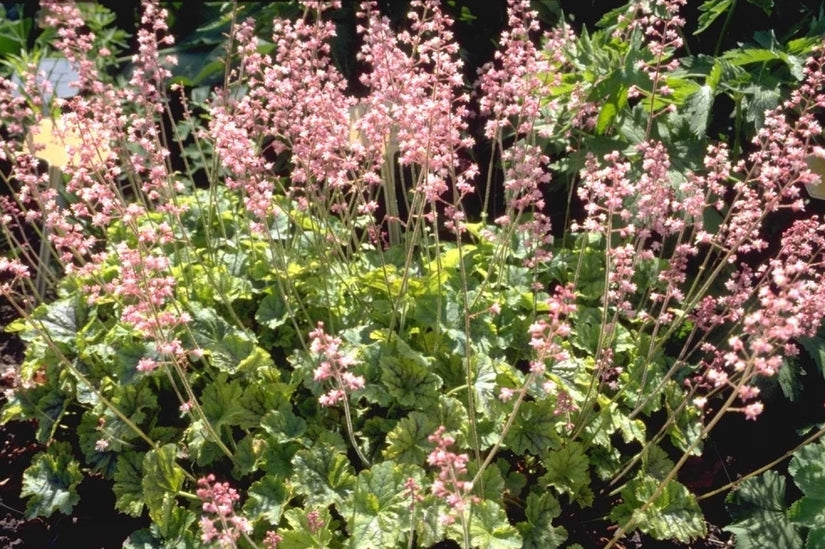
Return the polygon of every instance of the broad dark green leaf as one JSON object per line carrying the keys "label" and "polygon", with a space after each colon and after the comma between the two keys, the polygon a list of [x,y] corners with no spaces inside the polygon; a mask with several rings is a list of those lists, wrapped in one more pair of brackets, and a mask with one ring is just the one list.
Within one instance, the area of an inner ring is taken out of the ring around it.
{"label": "broad dark green leaf", "polygon": [[543,455],[550,450],[557,449],[561,446],[561,440],[556,430],[561,420],[554,412],[553,407],[546,401],[538,401],[534,402],[525,402],[522,406],[510,431],[505,439],[506,446],[515,452],[520,454],[526,452],[539,456]]}
{"label": "broad dark green leaf", "polygon": [[643,476],[631,479],[622,490],[622,503],[613,508],[610,514],[611,519],[621,526],[639,530],[659,540],[676,540],[682,543],[688,543],[697,538],[704,536],[706,531],[703,515],[694,495],[683,485],[673,480],[662,488],[660,481],[651,477]]}
{"label": "broad dark green leaf", "polygon": [[248,498],[243,507],[244,515],[251,521],[255,521],[260,518],[266,520],[271,526],[277,526],[280,522],[284,507],[291,497],[291,492],[283,479],[270,475],[266,475],[251,485],[247,492]]}
{"label": "broad dark green leaf", "polygon": [[808,444],[799,449],[789,463],[788,470],[792,477],[794,482],[805,495],[793,504],[789,510],[788,517],[794,522],[809,528],[825,530],[825,447],[821,440],[816,443]]}
{"label": "broad dark green leaf", "polygon": [[470,539],[473,547],[481,547],[491,549],[520,549],[522,545],[522,539],[517,529],[509,524],[504,510],[497,504],[488,500],[483,500],[471,506]]}
{"label": "broad dark green leaf", "polygon": [[142,485],[144,501],[154,522],[162,528],[167,526],[166,522],[171,512],[169,508],[169,500],[173,501],[183,484],[184,472],[176,462],[177,447],[173,444],[168,444],[157,449],[147,452],[143,460],[143,474]]}
{"label": "broad dark green leaf", "polygon": [[116,497],[115,507],[121,512],[134,517],[140,517],[144,508],[142,480],[143,476],[142,470],[144,454],[130,451],[122,453],[118,456],[114,478],[113,490]]}
{"label": "broad dark green leaf", "polygon": [[433,444],[428,441],[428,437],[439,427],[427,414],[415,411],[399,421],[395,427],[387,435],[388,446],[383,453],[384,457],[397,463],[420,464],[425,462],[427,454],[432,450]]}
{"label": "broad dark green leaf", "polygon": [[583,507],[591,506],[594,496],[590,487],[591,481],[589,473],[589,463],[582,444],[577,442],[568,442],[566,445],[545,455],[542,461],[547,470],[546,474],[541,477],[541,482],[554,487],[560,492],[570,494],[571,498]]}
{"label": "broad dark green leaf", "polygon": [[524,541],[523,549],[556,549],[567,539],[567,530],[560,526],[553,526],[552,522],[561,514],[561,508],[557,499],[549,492],[544,491],[541,495],[532,492],[527,496],[525,511],[526,521],[516,524]]}
{"label": "broad dark green leaf", "polygon": [[76,489],[83,477],[78,463],[73,459],[71,446],[65,442],[54,442],[43,452],[38,453],[33,459],[31,464],[23,473],[21,496],[28,498],[25,515],[28,520],[38,516],[49,517],[56,511],[69,515],[79,499]]}
{"label": "broad dark green leaf", "polygon": [[349,542],[351,549],[358,549],[362,547],[396,547],[409,526],[409,511],[412,500],[405,495],[405,482],[414,475],[418,477],[418,483],[424,472],[417,468],[399,466],[388,460],[375,465],[359,474],[354,491],[351,512],[346,512],[353,520],[347,525],[351,535]]}
{"label": "broad dark green leaf", "polygon": [[346,456],[329,444],[323,443],[315,445],[311,448],[298,451],[292,459],[292,463],[295,473],[295,489],[297,493],[306,497],[308,504],[315,506],[325,507],[332,504],[340,505],[350,497],[355,485],[355,479],[354,472]]}
{"label": "broad dark green leaf", "polygon": [[698,35],[707,30],[714,21],[729,10],[733,0],[705,0],[699,7],[700,14],[698,20],[698,28],[694,31],[694,35]]}
{"label": "broad dark green leaf", "polygon": [[736,535],[736,549],[761,549],[768,547],[779,549],[797,549],[803,546],[798,528],[786,517],[785,489],[785,478],[775,471],[768,471],[759,476],[747,479],[734,491],[729,494],[726,499],[728,511],[735,522],[723,529]]}

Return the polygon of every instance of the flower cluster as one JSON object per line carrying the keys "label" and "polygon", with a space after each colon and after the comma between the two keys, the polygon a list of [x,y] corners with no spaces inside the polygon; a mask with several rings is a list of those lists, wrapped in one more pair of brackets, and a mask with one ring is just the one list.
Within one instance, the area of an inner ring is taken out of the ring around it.
{"label": "flower cluster", "polygon": [[435,448],[429,454],[427,460],[429,464],[439,469],[438,476],[431,487],[432,494],[445,501],[449,505],[450,511],[440,516],[442,523],[449,524],[455,521],[456,517],[462,517],[469,507],[477,498],[471,494],[473,487],[473,482],[460,479],[467,474],[467,464],[469,459],[467,454],[456,454],[448,449],[455,444],[455,439],[448,435],[444,435],[446,427],[442,425],[432,434],[428,437],[428,441],[435,444]]}
{"label": "flower cluster", "polygon": [[571,328],[566,321],[566,317],[575,310],[575,296],[572,286],[565,286],[557,289],[555,295],[547,299],[545,303],[548,310],[548,315],[539,319],[529,327],[530,345],[534,351],[534,356],[530,362],[530,373],[537,375],[544,374],[548,361],[554,363],[562,362],[568,359],[568,353],[562,346],[560,342],[570,334]]}
{"label": "flower cluster", "polygon": [[205,515],[200,518],[201,538],[206,543],[216,542],[221,548],[234,548],[238,539],[243,535],[251,532],[251,527],[248,520],[235,514],[234,504],[240,499],[238,492],[227,483],[215,482],[215,476],[211,474],[198,480],[198,489],[196,493],[202,502],[202,509]]}
{"label": "flower cluster", "polygon": [[320,397],[319,401],[322,406],[332,406],[346,398],[347,393],[364,387],[365,381],[362,376],[358,376],[349,371],[350,367],[356,363],[354,357],[343,352],[340,348],[342,342],[340,338],[331,336],[324,332],[324,326],[323,322],[318,322],[316,329],[309,333],[311,340],[310,350],[317,355],[321,355],[322,359],[314,372],[314,379],[321,382],[332,379],[334,387]]}

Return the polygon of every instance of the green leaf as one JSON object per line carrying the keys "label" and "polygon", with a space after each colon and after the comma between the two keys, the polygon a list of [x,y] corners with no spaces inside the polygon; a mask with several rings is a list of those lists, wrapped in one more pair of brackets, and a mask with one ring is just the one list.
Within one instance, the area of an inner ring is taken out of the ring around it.
{"label": "green leaf", "polygon": [[540,482],[553,486],[561,492],[570,494],[572,499],[584,507],[591,505],[594,497],[590,486],[589,463],[582,444],[574,441],[567,443],[564,447],[548,453],[542,460],[548,472],[542,477]]}
{"label": "green leaf", "polygon": [[[353,549],[364,547],[394,547],[398,545],[402,535],[409,525],[409,507],[411,500],[405,496],[405,481],[414,475],[413,468],[396,466],[390,460],[375,465],[359,474],[352,502],[352,512],[345,515],[352,516],[352,521],[347,525],[352,537],[348,542]],[[417,477],[423,476],[423,471],[416,468]]]}
{"label": "green leaf", "polygon": [[795,453],[789,464],[788,469],[795,483],[804,495],[789,508],[788,517],[794,522],[813,529],[825,529],[825,446],[821,440],[817,443],[805,445]]}
{"label": "green leaf", "polygon": [[284,302],[280,296],[270,294],[262,299],[255,316],[255,320],[261,324],[271,329],[276,329],[287,322],[289,320],[288,311]]}
{"label": "green leaf", "polygon": [[698,35],[707,30],[712,23],[719,17],[729,10],[733,0],[705,0],[699,7],[700,14],[698,20],[698,27],[694,33],[694,35]]}
{"label": "green leaf", "polygon": [[419,412],[411,412],[408,416],[400,420],[396,425],[387,435],[388,446],[383,453],[384,458],[399,463],[419,464],[425,461],[427,455],[434,446],[427,439],[438,427],[429,415]]}
{"label": "green leaf", "polygon": [[[329,510],[325,508],[318,510],[309,511],[305,509],[292,508],[285,511],[285,516],[291,529],[278,529],[283,539],[278,545],[278,549],[305,549],[312,548],[323,549],[329,547],[332,539],[331,524],[331,518]],[[312,528],[307,517],[308,513],[313,511],[319,514],[321,526],[317,528]]]}
{"label": "green leaf", "polygon": [[24,471],[23,476],[21,495],[28,498],[25,515],[28,520],[38,516],[49,517],[57,510],[65,514],[71,514],[72,509],[79,499],[76,489],[83,477],[79,465],[72,457],[71,446],[66,442],[54,442],[43,452],[38,453],[33,459],[31,465]]}
{"label": "green leaf", "polygon": [[436,407],[438,403],[439,389],[442,383],[441,379],[433,373],[428,360],[423,356],[396,338],[394,348],[388,348],[380,360],[381,370],[381,381],[391,396],[395,398],[399,405],[409,408],[428,409]]}
{"label": "green leaf", "polygon": [[519,454],[526,452],[539,456],[543,455],[550,450],[557,449],[561,446],[561,439],[555,430],[560,420],[553,408],[547,401],[531,401],[523,404],[505,440],[507,447]]}
{"label": "green leaf", "polygon": [[671,481],[662,488],[659,480],[646,476],[633,478],[621,491],[623,501],[611,511],[610,516],[616,523],[631,530],[638,529],[656,539],[663,540],[675,539],[683,543],[689,543],[694,539],[705,535],[705,524],[701,510],[693,494],[683,485],[675,481]]}
{"label": "green leaf", "polygon": [[143,475],[142,484],[144,500],[153,521],[161,528],[168,526],[167,521],[170,517],[169,501],[173,501],[178,492],[181,488],[185,477],[184,472],[176,462],[176,446],[172,444],[167,444],[158,449],[147,452],[143,460]]}
{"label": "green leaf", "polygon": [[806,374],[795,357],[785,357],[777,374],[777,381],[784,396],[791,402],[795,402],[802,396],[803,386],[801,378]]}
{"label": "green leaf", "polygon": [[673,468],[674,464],[665,451],[658,446],[652,444],[648,444],[643,451],[642,460],[642,468],[646,476],[659,480],[664,480]]}
{"label": "green leaf", "polygon": [[734,523],[724,529],[736,535],[736,549],[761,549],[767,547],[778,549],[796,549],[802,546],[802,540],[797,526],[792,523],[785,514],[785,478],[775,471],[768,471],[759,476],[747,479],[734,491],[729,494],[726,499],[727,507]]}
{"label": "green leaf", "polygon": [[557,499],[548,492],[544,492],[540,495],[532,492],[527,496],[525,511],[526,521],[516,524],[522,536],[524,544],[524,549],[554,549],[560,547],[567,538],[566,528],[553,526],[551,522],[561,514],[561,508]]}
{"label": "green leaf", "polygon": [[325,507],[331,504],[341,504],[349,498],[355,485],[355,478],[353,469],[345,455],[327,443],[320,443],[309,449],[304,449],[297,452],[292,461],[295,473],[296,485],[296,492],[305,496],[309,504]]}
{"label": "green leaf", "polygon": [[517,549],[522,547],[522,539],[517,529],[510,525],[504,512],[499,505],[490,501],[485,500],[472,505],[471,509],[470,536],[471,546],[489,549]]}
{"label": "green leaf", "polygon": [[607,130],[615,119],[618,113],[616,102],[608,101],[602,107],[599,113],[596,124],[596,135],[603,135]]}
{"label": "green leaf", "polygon": [[774,0],[747,0],[747,2],[762,9],[765,15],[771,15],[774,5]]}
{"label": "green leaf", "polygon": [[221,428],[225,426],[239,426],[243,428],[253,427],[258,424],[259,418],[247,410],[243,405],[243,383],[239,380],[227,381],[226,374],[220,374],[213,382],[207,385],[203,391],[201,405],[206,418],[216,431],[220,432]]}
{"label": "green leaf", "polygon": [[710,114],[714,98],[714,92],[710,85],[705,84],[689,97],[685,106],[689,117],[689,127],[693,135],[698,138],[704,137],[706,133]]}
{"label": "green leaf", "polygon": [[237,369],[239,364],[251,354],[255,347],[253,338],[247,333],[232,326],[218,316],[214,310],[204,307],[193,307],[192,316],[192,322],[188,325],[194,341],[188,343],[202,348],[211,359],[211,364],[220,370],[227,373],[234,373]]}
{"label": "green leaf", "polygon": [[49,304],[39,306],[33,314],[35,331],[43,334],[56,343],[72,345],[76,342],[81,322],[77,317],[76,298],[66,298]]}
{"label": "green leaf", "polygon": [[292,494],[283,480],[271,475],[266,475],[251,485],[247,492],[248,498],[243,507],[244,515],[252,522],[263,519],[273,526],[277,526],[281,519],[285,504],[290,500]]}
{"label": "green leaf", "polygon": [[142,469],[144,454],[136,452],[124,452],[118,456],[114,478],[113,491],[116,497],[115,509],[134,517],[141,516],[144,506],[142,480]]}
{"label": "green leaf", "polygon": [[273,441],[279,444],[297,440],[306,432],[307,425],[304,419],[296,415],[289,409],[275,410],[269,412],[260,419],[260,425]]}
{"label": "green leaf", "polygon": [[818,337],[808,337],[802,336],[797,339],[814,362],[822,375],[825,377],[825,339]]}

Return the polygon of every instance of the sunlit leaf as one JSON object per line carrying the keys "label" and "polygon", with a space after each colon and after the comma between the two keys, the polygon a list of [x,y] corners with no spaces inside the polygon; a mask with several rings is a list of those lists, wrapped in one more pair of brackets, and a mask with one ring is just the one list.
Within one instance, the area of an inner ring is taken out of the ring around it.
{"label": "sunlit leaf", "polygon": [[26,518],[31,519],[38,516],[49,517],[56,511],[66,514],[71,514],[73,507],[80,500],[76,490],[83,477],[78,464],[72,457],[71,446],[65,442],[56,442],[51,444],[45,452],[38,453],[33,459],[31,464],[23,473],[21,496],[28,497],[25,514]]}
{"label": "sunlit leaf", "polygon": [[775,471],[767,471],[761,475],[747,479],[734,491],[727,496],[726,501],[728,510],[734,522],[723,529],[736,535],[736,549],[761,549],[767,547],[779,549],[797,549],[802,547],[802,540],[797,527],[786,516],[785,490],[786,490],[785,478]]}

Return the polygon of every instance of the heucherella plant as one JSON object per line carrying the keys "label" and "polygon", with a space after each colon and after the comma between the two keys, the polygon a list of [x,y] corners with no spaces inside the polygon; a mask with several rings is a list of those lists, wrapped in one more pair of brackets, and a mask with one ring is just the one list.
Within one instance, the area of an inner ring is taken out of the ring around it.
{"label": "heucherella plant", "polygon": [[[802,336],[813,336],[825,313],[824,221],[806,213],[805,186],[818,182],[806,163],[822,130],[816,118],[825,104],[825,49],[811,42],[796,87],[766,113],[749,146],[731,146],[707,137],[708,102],[721,93],[722,64],[698,76],[684,70],[682,0],[635,1],[608,17],[601,33],[578,36],[567,26],[548,32],[537,45],[539,26],[528,0],[508,0],[508,22],[494,59],[468,84],[450,19],[437,0],[413,0],[407,25],[395,29],[373,0],[359,3],[361,94],[356,98],[331,58],[336,1],[304,1],[302,18],[275,21],[266,45],[251,21],[234,21],[227,43],[225,81],[201,102],[173,81],[166,13],[156,0],[145,0],[129,79],[99,73],[101,50],[75,3],[41,0],[45,23],[57,29],[55,47],[78,71],[80,95],[44,104],[36,73],[21,75],[22,89],[0,79],[3,175],[11,193],[0,202],[10,254],[0,260],[1,290],[22,316],[11,327],[29,344],[18,382],[2,410],[2,421],[35,420],[42,449],[22,479],[29,517],[71,512],[84,474],[111,480],[119,512],[146,520],[123,547],[431,547],[446,541],[464,547],[573,547],[588,540],[571,516],[599,526],[598,539],[611,548],[631,532],[687,544],[707,532],[696,495],[678,480],[680,469],[724,416],[736,413],[756,421],[763,410],[759,381],[776,375]],[[60,169],[44,171],[39,133],[51,130],[66,149]]]}

